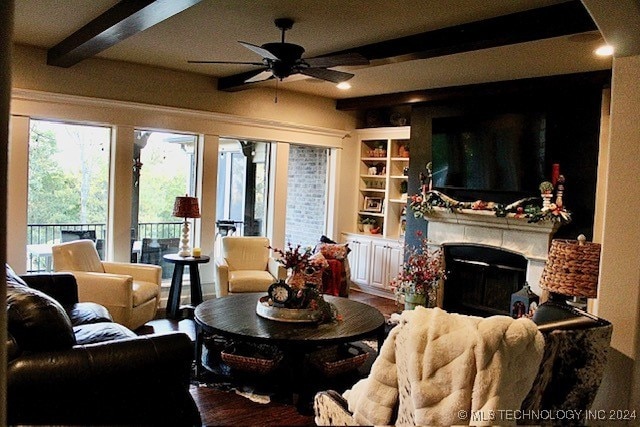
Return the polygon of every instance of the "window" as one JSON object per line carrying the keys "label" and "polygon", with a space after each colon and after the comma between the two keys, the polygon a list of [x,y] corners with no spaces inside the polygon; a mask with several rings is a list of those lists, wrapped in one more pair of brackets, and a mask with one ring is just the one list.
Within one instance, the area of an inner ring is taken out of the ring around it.
{"label": "window", "polygon": [[132,204],[132,261],[162,265],[164,279],[170,278],[173,272],[173,264],[163,262],[163,254],[179,252],[182,224],[183,220],[172,216],[175,197],[187,195],[194,196],[196,189],[196,158],[197,136],[193,135],[141,130],[135,130]]}
{"label": "window", "polygon": [[104,257],[108,203],[108,184],[111,129],[106,127],[37,120],[31,120],[30,127],[28,189],[27,272],[52,271],[51,246],[62,241],[86,238],[94,240],[100,256]]}
{"label": "window", "polygon": [[250,236],[266,236],[266,225],[270,143],[257,141],[243,141],[232,139],[221,139],[219,152],[218,173],[217,222],[219,235],[226,235],[230,232]]}
{"label": "window", "polygon": [[304,246],[314,246],[319,240],[320,236],[326,232],[327,194],[328,149],[315,147],[296,145],[291,145],[289,153],[287,207],[285,233],[286,241]]}

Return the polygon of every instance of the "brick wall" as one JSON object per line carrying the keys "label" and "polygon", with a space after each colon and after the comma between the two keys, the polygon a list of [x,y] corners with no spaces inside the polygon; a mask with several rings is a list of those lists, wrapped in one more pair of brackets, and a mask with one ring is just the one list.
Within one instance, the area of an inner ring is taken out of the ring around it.
{"label": "brick wall", "polygon": [[327,149],[312,147],[291,145],[290,150],[288,173],[288,192],[285,237],[285,241],[306,246],[313,246],[317,243],[319,238],[325,231],[327,153]]}

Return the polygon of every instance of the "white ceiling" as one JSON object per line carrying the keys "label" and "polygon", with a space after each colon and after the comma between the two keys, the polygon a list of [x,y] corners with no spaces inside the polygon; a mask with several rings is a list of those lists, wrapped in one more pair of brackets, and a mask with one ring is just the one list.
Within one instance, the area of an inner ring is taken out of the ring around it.
{"label": "white ceiling", "polygon": [[[240,40],[259,45],[280,40],[280,34],[272,21],[279,17],[289,17],[295,20],[294,28],[287,32],[287,41],[301,45],[306,49],[305,58],[454,25],[563,2],[559,0],[262,0],[204,0],[185,11],[123,41],[99,54],[101,58],[138,63],[220,77],[254,69],[250,66],[187,64],[190,59],[209,60],[256,61],[259,57],[236,42]],[[292,79],[281,84],[280,88],[335,98],[345,98],[538,76],[599,70],[611,68],[611,59],[593,56],[593,49],[602,42],[599,33],[595,32],[439,57],[358,68],[337,68],[355,73],[350,91],[339,91],[333,84],[313,79]],[[15,42],[49,49],[119,1],[114,0],[16,0]],[[275,85],[273,80],[260,85]]]}

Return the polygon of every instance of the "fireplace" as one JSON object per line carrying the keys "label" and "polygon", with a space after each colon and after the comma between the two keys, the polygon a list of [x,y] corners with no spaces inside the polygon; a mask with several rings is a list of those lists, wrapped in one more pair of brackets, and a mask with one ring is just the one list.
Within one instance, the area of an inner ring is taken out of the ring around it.
{"label": "fireplace", "polygon": [[485,317],[493,315],[509,315],[511,294],[521,289],[525,282],[528,262],[524,256],[502,249],[483,245],[469,244],[444,244],[444,251],[447,276],[444,286],[442,306],[446,311]]}
{"label": "fireplace", "polygon": [[485,316],[496,314],[508,315],[511,294],[520,290],[526,281],[537,295],[541,294],[539,282],[546,260],[551,239],[559,224],[549,222],[529,223],[524,219],[509,217],[497,217],[490,212],[467,210],[460,212],[452,212],[437,208],[428,216],[427,237],[430,243],[443,246],[448,277],[439,293],[438,304],[448,311]]}

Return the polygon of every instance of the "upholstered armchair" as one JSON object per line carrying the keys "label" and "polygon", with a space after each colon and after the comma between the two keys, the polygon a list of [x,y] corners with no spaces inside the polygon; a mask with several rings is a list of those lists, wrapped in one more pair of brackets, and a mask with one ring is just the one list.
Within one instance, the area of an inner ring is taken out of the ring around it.
{"label": "upholstered armchair", "polygon": [[274,258],[270,256],[269,241],[266,237],[232,236],[222,237],[221,253],[215,262],[216,288],[217,297],[221,297],[231,293],[254,292],[267,291],[269,285],[275,281],[286,277],[286,270]]}
{"label": "upholstered armchair", "polygon": [[[562,421],[563,425],[584,425],[584,415],[592,405],[604,374],[612,331],[611,323],[565,304],[561,307],[545,307],[543,316],[534,316],[533,322],[523,319],[514,320],[505,316],[494,316],[483,319],[447,313],[439,309],[419,309],[404,312],[398,325],[392,329],[371,369],[370,375],[342,394],[334,390],[321,391],[314,397],[315,425],[442,425],[467,424],[473,420],[465,417],[475,411],[475,424],[515,424],[516,419],[506,419],[498,409],[510,409],[528,414],[574,412],[582,414],[575,419]],[[518,330],[530,330],[536,326],[543,339],[542,353],[534,357],[533,347],[517,347]],[[470,363],[459,365],[469,355],[468,362],[481,361],[482,369],[470,370],[473,381],[466,382],[459,376]],[[431,317],[435,322],[424,321],[424,313],[435,310],[446,314]],[[508,327],[508,333],[495,335],[509,321],[523,329]],[[473,324],[484,325],[472,334],[464,330]],[[475,345],[471,351],[465,349],[465,341],[471,337]],[[449,324],[446,319],[452,315],[465,322]],[[492,341],[475,340],[486,334]],[[492,410],[496,418],[488,418]],[[502,335],[509,339],[498,339]]]}
{"label": "upholstered armchair", "polygon": [[52,252],[55,272],[70,272],[75,276],[78,286],[79,301],[97,302],[107,308],[114,321],[134,330],[151,320],[155,317],[160,299],[161,267],[155,265],[109,262],[101,261],[94,243],[90,240],[79,240],[60,244],[52,246]]}

